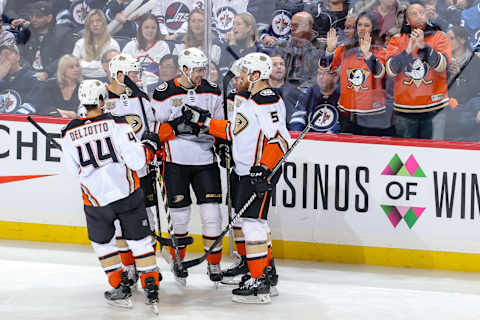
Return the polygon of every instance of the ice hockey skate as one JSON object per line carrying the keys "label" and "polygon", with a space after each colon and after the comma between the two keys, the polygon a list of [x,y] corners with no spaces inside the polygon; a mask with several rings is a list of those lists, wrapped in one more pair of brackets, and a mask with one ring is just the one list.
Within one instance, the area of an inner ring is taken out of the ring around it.
{"label": "ice hockey skate", "polygon": [[131,290],[132,294],[137,291],[137,284],[138,278],[139,278],[136,270],[135,265],[132,265],[124,267],[124,271],[127,273],[128,279],[128,284]]}
{"label": "ice hockey skate", "polygon": [[132,296],[126,272],[122,272],[122,280],[119,286],[104,293],[105,298],[108,304],[117,307],[126,308],[130,309],[134,306],[131,300],[131,296]]}
{"label": "ice hockey skate", "polygon": [[215,283],[216,288],[218,288],[218,286],[223,277],[221,269],[219,264],[212,264],[208,263],[207,268],[207,273],[209,276],[211,281]]}
{"label": "ice hockey skate", "polygon": [[226,270],[222,271],[223,278],[221,281],[222,284],[231,285],[238,285],[241,281],[242,276],[248,273],[248,266],[247,262],[246,257],[242,256],[239,256],[237,260],[230,266],[229,266]]}
{"label": "ice hockey skate", "polygon": [[177,283],[183,287],[186,287],[186,278],[188,277],[188,273],[187,269],[183,268],[181,269],[180,270],[176,264],[175,260],[172,260],[171,263],[171,270],[174,276]]}
{"label": "ice hockey skate", "polygon": [[244,282],[240,282],[239,288],[232,290],[232,301],[240,303],[251,304],[266,304],[271,303],[270,290],[270,284],[268,276],[267,277],[265,274],[258,278],[254,278],[250,277]]}
{"label": "ice hockey skate", "polygon": [[146,279],[145,280],[145,289],[144,287],[145,301],[146,305],[148,305],[154,314],[158,315],[159,314],[158,303],[159,302],[158,295],[158,291],[159,287],[155,284],[155,279],[151,277],[150,277]]}
{"label": "ice hockey skate", "polygon": [[269,278],[270,284],[270,296],[272,297],[280,295],[277,289],[278,279],[278,274],[276,273],[276,269],[273,257],[270,263],[270,267],[266,267],[266,274]]}

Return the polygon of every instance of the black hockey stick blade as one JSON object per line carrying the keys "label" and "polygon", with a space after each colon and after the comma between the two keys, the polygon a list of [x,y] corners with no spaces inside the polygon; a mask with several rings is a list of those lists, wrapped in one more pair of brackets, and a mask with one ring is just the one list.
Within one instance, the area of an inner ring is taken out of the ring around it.
{"label": "black hockey stick blade", "polygon": [[[162,237],[159,235],[155,233],[154,234],[154,235],[158,242],[163,246],[173,247],[173,243],[171,239]],[[177,239],[177,245],[180,246],[187,246],[193,244],[193,238],[189,236],[190,237],[186,237]]]}
{"label": "black hockey stick blade", "polygon": [[46,132],[31,116],[27,116],[27,120],[38,130],[45,136],[48,141],[52,143],[55,147],[63,151],[61,145],[51,137],[51,135]]}
{"label": "black hockey stick blade", "polygon": [[124,84],[129,88],[135,93],[139,96],[144,98],[148,101],[150,101],[150,99],[148,95],[143,91],[126,75],[124,77]]}

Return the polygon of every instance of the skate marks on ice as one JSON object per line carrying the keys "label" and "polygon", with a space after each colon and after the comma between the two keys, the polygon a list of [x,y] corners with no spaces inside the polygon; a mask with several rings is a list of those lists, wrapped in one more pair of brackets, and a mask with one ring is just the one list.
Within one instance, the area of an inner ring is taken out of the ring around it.
{"label": "skate marks on ice", "polygon": [[[244,305],[231,302],[231,291],[235,286],[220,285],[217,291],[207,275],[205,263],[190,270],[187,287],[182,289],[176,284],[167,264],[162,259],[158,260],[164,279],[160,284],[159,299],[159,317],[154,316],[144,302],[143,291],[139,289],[132,297],[133,309],[125,310],[108,306],[103,297],[103,291],[108,289],[105,277],[91,248],[87,246],[0,240],[0,274],[2,278],[0,289],[0,319],[73,319],[116,319],[212,319],[217,320],[292,319],[369,319],[409,320],[422,319],[480,319],[480,274],[352,265],[276,260],[280,278],[278,285],[280,296],[272,298],[272,303],[268,305]],[[226,258],[221,264],[229,265],[231,261]]]}

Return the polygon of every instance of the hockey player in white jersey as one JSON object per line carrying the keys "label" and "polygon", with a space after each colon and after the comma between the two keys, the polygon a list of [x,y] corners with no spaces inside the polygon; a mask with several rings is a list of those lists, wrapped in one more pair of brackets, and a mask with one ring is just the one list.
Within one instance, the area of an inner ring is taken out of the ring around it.
{"label": "hockey player in white jersey", "polygon": [[[148,124],[144,120],[142,111],[138,96],[125,86],[124,79],[126,74],[135,82],[139,82],[140,66],[138,60],[127,54],[120,54],[111,59],[109,66],[111,82],[108,86],[108,99],[105,101],[104,110],[116,116],[123,116],[131,126],[137,138],[140,139],[146,130],[147,124],[151,130],[154,126],[155,118],[149,101],[143,98],[142,99],[147,117]],[[155,231],[155,208],[157,197],[154,191],[154,181],[155,173],[153,170],[147,173],[147,168],[146,166],[136,171],[140,179],[140,184],[145,196],[145,205],[147,210],[149,225],[152,231]],[[119,249],[123,266],[128,272],[128,276],[132,285],[132,289],[136,289],[136,283],[138,279],[135,269],[134,259],[131,251],[123,237],[119,221],[115,221],[117,242],[115,243]],[[154,251],[156,251],[156,239],[153,244]]]}
{"label": "hockey player in white jersey", "polygon": [[245,276],[237,289],[233,289],[233,301],[244,303],[270,303],[271,283],[277,281],[277,275],[273,273],[270,265],[271,255],[271,249],[268,244],[270,230],[267,223],[267,218],[271,195],[271,191],[280,176],[279,172],[269,181],[267,177],[288,149],[291,138],[286,128],[285,117],[285,106],[281,98],[269,87],[267,83],[273,67],[270,57],[262,53],[251,53],[242,58],[242,89],[249,91],[240,91],[235,97],[234,122],[213,119],[197,108],[184,108],[184,112],[193,113],[192,119],[199,119],[197,123],[193,123],[192,127],[199,126],[199,132],[208,133],[220,138],[232,141],[233,155],[235,166],[231,181],[233,206],[237,212],[243,207],[254,191],[258,196],[244,213],[240,221],[245,238],[246,256],[250,276]]}
{"label": "hockey player in white jersey", "polygon": [[[222,232],[222,218],[220,208],[222,197],[220,175],[216,157],[213,151],[215,140],[211,135],[203,134],[198,136],[191,134],[181,134],[165,143],[165,150],[166,156],[164,176],[169,206],[175,234],[178,239],[188,236],[191,211],[190,185],[195,193],[202,223],[202,230],[204,249],[209,248]],[[214,84],[204,79],[208,60],[204,53],[198,48],[189,48],[182,51],[179,56],[179,66],[182,76],[161,84],[154,90],[152,105],[157,112],[171,112],[171,119],[182,114],[181,110],[183,105],[191,105],[196,106],[209,113],[214,118],[223,119],[223,103],[219,88]],[[207,257],[208,267],[207,271],[211,280],[218,283],[221,279],[220,263],[222,252],[221,244]],[[186,268],[182,271],[173,269],[178,281],[185,285],[188,274]],[[166,140],[168,130],[163,130],[162,126],[158,131],[162,141]],[[180,259],[184,258],[186,251],[186,247],[179,247]],[[172,249],[172,257],[176,256]]]}
{"label": "hockey player in white jersey", "polygon": [[87,109],[87,117],[71,120],[62,131],[63,161],[73,174],[79,177],[83,200],[89,238],[113,289],[104,293],[108,303],[116,306],[132,308],[131,291],[126,273],[122,268],[118,250],[115,244],[115,233],[114,220],[118,219],[122,227],[123,235],[132,251],[145,294],[146,302],[157,312],[159,280],[160,276],[152,246],[152,242],[140,182],[136,171],[142,168],[153,159],[160,146],[160,141],[157,134],[146,134],[141,144],[125,118],[103,113],[102,109],[107,96],[105,84],[97,80],[84,80],[79,87],[79,101]]}

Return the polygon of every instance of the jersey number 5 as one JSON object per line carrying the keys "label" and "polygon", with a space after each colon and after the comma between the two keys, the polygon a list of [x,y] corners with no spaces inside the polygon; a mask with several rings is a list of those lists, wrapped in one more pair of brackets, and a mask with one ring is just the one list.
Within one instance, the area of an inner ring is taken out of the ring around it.
{"label": "jersey number 5", "polygon": [[[91,165],[95,168],[99,168],[99,162],[104,161],[110,159],[114,162],[119,162],[117,157],[112,143],[110,137],[104,137],[106,138],[88,142],[81,146],[77,146],[78,156],[79,154],[80,165],[83,167],[87,167]],[[104,145],[106,144],[108,151],[104,153]],[[86,160],[84,157],[85,153],[87,156]]]}

